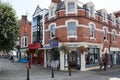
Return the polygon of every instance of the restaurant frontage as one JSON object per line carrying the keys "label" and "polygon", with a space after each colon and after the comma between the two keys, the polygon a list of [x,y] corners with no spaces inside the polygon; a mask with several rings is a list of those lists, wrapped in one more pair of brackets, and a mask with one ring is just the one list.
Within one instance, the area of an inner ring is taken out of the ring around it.
{"label": "restaurant frontage", "polygon": [[34,44],[30,44],[28,47],[30,51],[30,58],[31,64],[37,64],[44,65],[44,50],[41,50],[37,55],[36,52],[38,49],[39,48],[41,48],[42,47],[40,43],[36,43]]}

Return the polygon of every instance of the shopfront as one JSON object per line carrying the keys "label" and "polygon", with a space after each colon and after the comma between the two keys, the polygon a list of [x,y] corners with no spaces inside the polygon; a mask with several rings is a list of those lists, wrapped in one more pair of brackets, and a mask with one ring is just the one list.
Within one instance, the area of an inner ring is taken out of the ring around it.
{"label": "shopfront", "polygon": [[44,63],[44,50],[40,50],[42,51],[38,54],[35,53],[36,50],[38,50],[38,48],[41,48],[41,44],[39,43],[34,43],[36,44],[32,44],[28,46],[31,53],[30,52],[31,55],[30,56],[31,58],[30,59],[32,64],[39,64],[43,65]]}

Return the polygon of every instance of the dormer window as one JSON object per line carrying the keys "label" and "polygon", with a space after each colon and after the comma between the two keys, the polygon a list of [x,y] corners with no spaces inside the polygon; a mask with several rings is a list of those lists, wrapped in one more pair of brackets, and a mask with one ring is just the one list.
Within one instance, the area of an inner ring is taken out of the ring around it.
{"label": "dormer window", "polygon": [[68,2],[68,12],[75,12],[75,3],[74,2],[70,2],[69,4]]}
{"label": "dormer window", "polygon": [[94,16],[93,15],[94,10],[92,6],[89,7],[89,12],[90,16]]}
{"label": "dormer window", "polygon": [[57,5],[56,3],[52,3],[49,7],[49,18],[55,17],[55,13]]}
{"label": "dormer window", "polygon": [[88,10],[89,10],[89,16],[91,17],[95,17],[95,13],[94,4],[92,2],[88,2],[86,5]]}
{"label": "dormer window", "polygon": [[111,14],[112,25],[115,25],[116,27],[116,19],[114,14]]}
{"label": "dormer window", "polygon": [[67,0],[65,1],[66,9],[66,14],[72,14],[76,13],[77,15],[77,0]]}
{"label": "dormer window", "polygon": [[54,7],[51,7],[50,12],[50,16],[54,16],[55,14]]}
{"label": "dormer window", "polygon": [[102,11],[103,21],[107,22],[107,13],[103,12]]}

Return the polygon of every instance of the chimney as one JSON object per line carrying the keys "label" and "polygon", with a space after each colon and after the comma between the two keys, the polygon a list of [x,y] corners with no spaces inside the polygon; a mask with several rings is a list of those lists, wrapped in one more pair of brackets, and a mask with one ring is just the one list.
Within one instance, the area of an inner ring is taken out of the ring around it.
{"label": "chimney", "polygon": [[22,15],[22,20],[28,21],[27,20],[27,16],[26,15]]}
{"label": "chimney", "polygon": [[54,3],[59,4],[61,1],[62,0],[50,0]]}
{"label": "chimney", "polygon": [[27,15],[22,15],[22,22],[21,20],[22,24],[25,24],[27,20]]}

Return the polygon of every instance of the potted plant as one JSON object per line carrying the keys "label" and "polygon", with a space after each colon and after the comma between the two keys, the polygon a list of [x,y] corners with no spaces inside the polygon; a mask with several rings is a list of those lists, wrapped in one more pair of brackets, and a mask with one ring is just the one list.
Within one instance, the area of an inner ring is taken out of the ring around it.
{"label": "potted plant", "polygon": [[85,53],[88,49],[86,47],[82,46],[78,47],[77,50],[78,50],[82,53],[80,54],[84,54],[84,51]]}
{"label": "potted plant", "polygon": [[41,53],[41,50],[37,50],[36,49],[35,54],[37,54],[37,55]]}
{"label": "potted plant", "polygon": [[66,45],[65,47],[64,43],[60,48],[60,50],[64,52],[66,55],[68,53],[68,49]]}

